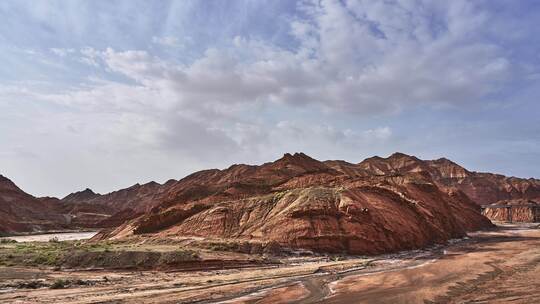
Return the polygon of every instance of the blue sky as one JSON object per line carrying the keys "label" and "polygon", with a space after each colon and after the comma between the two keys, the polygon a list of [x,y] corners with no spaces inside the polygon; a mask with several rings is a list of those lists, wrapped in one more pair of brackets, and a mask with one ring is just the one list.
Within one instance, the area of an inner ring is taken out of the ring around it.
{"label": "blue sky", "polygon": [[33,195],[62,195],[88,187],[102,193],[153,180],[161,182],[207,168],[224,168],[234,163],[261,163],[279,158],[283,153],[301,151],[319,159],[344,159],[355,163],[374,155],[387,156],[396,150],[428,159],[447,157],[473,170],[494,172],[523,177],[540,177],[540,119],[540,36],[536,33],[540,20],[539,1],[424,1],[418,0],[396,1],[327,0],[315,1],[6,1],[0,2],[0,20],[0,171]]}

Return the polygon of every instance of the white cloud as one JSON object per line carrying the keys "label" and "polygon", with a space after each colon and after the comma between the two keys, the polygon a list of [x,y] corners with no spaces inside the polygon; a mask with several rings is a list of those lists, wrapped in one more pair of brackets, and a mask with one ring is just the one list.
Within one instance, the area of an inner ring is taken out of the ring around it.
{"label": "white cloud", "polygon": [[153,37],[152,38],[152,43],[163,46],[167,47],[178,48],[185,47],[187,43],[188,44],[192,42],[192,38],[188,36],[182,38],[182,40],[178,39],[177,37],[169,36],[155,36]]}
{"label": "white cloud", "polygon": [[[262,118],[269,107],[280,106],[293,109],[308,107],[314,111],[336,113],[354,113],[361,118],[375,114],[396,113],[407,107],[422,105],[443,105],[460,107],[469,104],[480,103],[501,87],[512,73],[512,65],[499,45],[480,39],[480,29],[490,18],[468,2],[457,1],[446,4],[416,1],[413,6],[408,2],[337,1],[303,2],[301,8],[307,17],[291,20],[291,32],[298,44],[298,48],[284,48],[259,39],[235,36],[228,47],[209,48],[196,60],[188,64],[178,64],[144,50],[82,49],[80,60],[124,77],[129,81],[98,80],[61,92],[41,95],[41,99],[91,113],[104,113],[118,116],[110,126],[110,143],[123,138],[143,146],[191,151],[194,155],[218,146],[234,151],[275,142],[277,147],[287,147],[286,141],[304,142],[308,148],[323,142],[352,146],[386,140],[393,135],[389,126],[360,130],[333,127],[331,123],[312,126],[305,120],[289,120],[278,123]],[[171,46],[180,43],[177,38],[169,36],[155,37],[153,43]],[[69,52],[55,50],[59,55]]]}
{"label": "white cloud", "polygon": [[[369,115],[375,113],[395,112],[410,105],[439,105],[462,106],[468,103],[479,103],[498,91],[513,74],[513,66],[500,45],[481,39],[481,29],[488,17],[470,4],[458,0],[447,5],[417,2],[413,9],[407,2],[389,4],[366,1],[347,1],[345,5],[338,1],[321,1],[320,4],[307,3],[304,8],[310,19],[296,19],[291,24],[291,32],[300,44],[298,49],[281,48],[263,41],[236,36],[229,48],[209,49],[197,60],[188,65],[179,65],[154,57],[145,51],[83,50],[83,60],[96,64],[96,58],[100,57],[109,69],[132,79],[149,89],[165,92],[182,105],[249,102],[278,103],[298,105],[307,103],[334,110]],[[167,37],[154,37],[154,43],[176,44],[177,38]]]}
{"label": "white cloud", "polygon": [[[110,167],[127,166],[125,154],[140,163],[168,166],[169,162],[191,169],[225,165],[232,161],[255,162],[271,159],[287,151],[304,151],[317,157],[349,156],[383,149],[397,137],[398,129],[385,122],[367,120],[389,114],[399,113],[408,108],[463,107],[481,105],[506,86],[509,81],[519,81],[519,69],[501,41],[490,39],[487,33],[496,20],[472,1],[351,1],[301,1],[299,15],[290,20],[289,30],[293,41],[281,45],[250,34],[231,37],[226,45],[216,44],[203,51],[193,60],[183,60],[172,54],[194,42],[187,36],[148,36],[153,44],[144,49],[86,47],[79,50],[54,48],[49,51],[60,57],[79,61],[91,66],[87,81],[65,88],[44,90],[30,86],[0,86],[0,100],[9,105],[1,115],[21,115],[13,105],[20,99],[37,101],[29,107],[50,106],[48,110],[31,114],[39,118],[27,120],[29,124],[53,137],[54,146],[43,138],[39,150],[50,150],[51,155],[67,153],[84,155],[90,164],[100,163],[99,154]],[[55,147],[70,141],[70,150],[64,153]],[[355,122],[342,122],[341,117],[355,116]],[[173,47],[165,52],[153,52],[159,47]],[[32,149],[39,143],[25,142]]]}
{"label": "white cloud", "polygon": [[51,48],[50,51],[56,55],[62,57],[66,57],[66,56],[75,52],[75,49],[71,48]]}
{"label": "white cloud", "polygon": [[99,65],[97,61],[97,57],[98,57],[100,52],[90,47],[86,47],[82,49],[81,48],[80,52],[82,56],[79,58],[80,62],[84,63],[91,66],[98,67]]}

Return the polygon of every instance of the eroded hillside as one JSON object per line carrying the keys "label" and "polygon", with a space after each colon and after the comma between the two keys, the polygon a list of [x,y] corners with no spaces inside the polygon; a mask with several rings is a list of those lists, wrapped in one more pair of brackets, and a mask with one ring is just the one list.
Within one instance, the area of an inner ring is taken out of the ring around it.
{"label": "eroded hillside", "polygon": [[153,234],[158,237],[195,236],[231,239],[260,240],[275,242],[284,247],[301,248],[324,252],[377,253],[416,248],[464,236],[467,231],[490,227],[491,223],[481,215],[479,207],[458,189],[439,188],[428,172],[417,170],[379,174],[371,174],[369,168],[342,162],[321,162],[301,153],[286,154],[279,160],[259,166],[235,165],[225,170],[209,170],[196,173],[178,182],[150,212],[126,223],[114,230],[102,234],[108,238],[122,238],[140,234]]}

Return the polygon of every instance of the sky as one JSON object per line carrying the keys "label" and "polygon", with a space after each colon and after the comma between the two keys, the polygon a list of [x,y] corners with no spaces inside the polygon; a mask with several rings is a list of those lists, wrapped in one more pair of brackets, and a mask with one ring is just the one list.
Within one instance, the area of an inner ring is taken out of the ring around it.
{"label": "sky", "polygon": [[200,169],[225,168],[236,163],[259,164],[277,159],[287,152],[303,152],[319,160],[340,159],[355,163],[373,155],[386,156],[397,151],[428,159],[448,157],[469,169],[522,177],[540,177],[540,34],[540,1],[483,0],[461,1],[387,0],[383,1],[343,0],[298,1],[286,0],[126,1],[46,1],[2,0],[0,4],[0,172],[35,196],[62,196],[88,187],[102,194],[139,183],[177,179]]}

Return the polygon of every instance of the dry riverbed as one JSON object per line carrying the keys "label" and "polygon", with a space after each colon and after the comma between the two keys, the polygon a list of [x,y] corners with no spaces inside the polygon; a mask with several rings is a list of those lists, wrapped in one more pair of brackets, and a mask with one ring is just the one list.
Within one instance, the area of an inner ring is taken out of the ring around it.
{"label": "dry riverbed", "polygon": [[[469,238],[447,246],[397,254],[372,257],[332,257],[316,256],[279,258],[209,250],[190,251],[174,245],[104,243],[90,244],[73,241],[53,243],[33,243],[30,249],[27,244],[13,243],[0,244],[0,286],[0,302],[5,303],[259,303],[506,303],[540,303],[540,230],[533,227],[506,226],[497,230],[473,233]],[[102,269],[97,269],[95,261],[84,263],[83,257],[110,260],[102,263]],[[50,259],[51,266],[36,259],[36,252],[48,252],[45,256]],[[110,263],[123,263],[132,270],[111,270]],[[64,264],[71,259],[72,266],[91,266],[91,271],[81,267],[77,270],[67,269]],[[65,255],[66,251],[80,254],[81,262]],[[119,259],[136,259],[128,263]],[[145,270],[146,266],[161,271]],[[21,254],[27,258],[21,260]]]}

